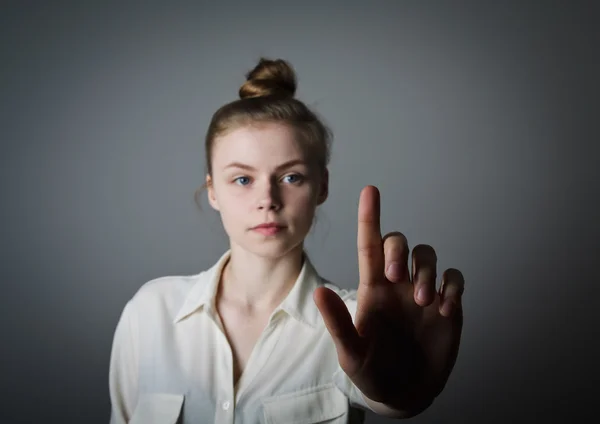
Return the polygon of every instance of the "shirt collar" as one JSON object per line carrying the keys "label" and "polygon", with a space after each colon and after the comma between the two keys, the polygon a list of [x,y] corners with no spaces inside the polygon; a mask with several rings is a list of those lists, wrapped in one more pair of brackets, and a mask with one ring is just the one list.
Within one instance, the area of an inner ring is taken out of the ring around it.
{"label": "shirt collar", "polygon": [[200,273],[185,299],[174,320],[174,323],[178,323],[186,317],[203,308],[213,309],[213,305],[220,277],[222,270],[230,255],[230,250],[223,254],[213,266],[207,270]]}
{"label": "shirt collar", "polygon": [[[313,299],[313,291],[322,284],[321,279],[306,253],[303,251],[304,261],[301,270],[294,285],[286,297],[274,311],[273,317],[280,309],[295,319],[306,324],[311,327],[315,328],[321,318],[320,313]],[[203,308],[213,309],[218,285],[223,268],[230,256],[231,251],[227,250],[211,268],[199,274],[197,279],[187,296],[182,306],[174,319],[174,323],[178,323],[186,317]]]}

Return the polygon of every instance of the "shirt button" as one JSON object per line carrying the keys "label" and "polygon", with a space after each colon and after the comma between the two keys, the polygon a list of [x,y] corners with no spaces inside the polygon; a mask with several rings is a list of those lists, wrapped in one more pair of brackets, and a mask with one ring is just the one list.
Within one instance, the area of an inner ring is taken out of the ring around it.
{"label": "shirt button", "polygon": [[224,410],[228,410],[230,406],[230,402],[229,401],[225,401],[224,403],[223,401],[222,407]]}

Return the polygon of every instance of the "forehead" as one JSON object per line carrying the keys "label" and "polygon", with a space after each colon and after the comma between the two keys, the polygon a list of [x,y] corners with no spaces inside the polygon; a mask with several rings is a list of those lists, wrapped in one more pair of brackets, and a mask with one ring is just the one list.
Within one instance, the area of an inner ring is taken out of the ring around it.
{"label": "forehead", "polygon": [[231,131],[216,139],[213,151],[213,164],[217,167],[224,166],[232,162],[239,162],[254,166],[276,166],[280,163],[296,159],[303,159],[303,153],[300,145],[297,141],[293,129],[286,125],[268,123],[260,125],[244,126]]}

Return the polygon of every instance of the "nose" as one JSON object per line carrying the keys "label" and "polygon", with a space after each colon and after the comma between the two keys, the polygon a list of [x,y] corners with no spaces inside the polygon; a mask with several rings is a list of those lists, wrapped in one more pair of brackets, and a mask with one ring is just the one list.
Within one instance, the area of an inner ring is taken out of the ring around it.
{"label": "nose", "polygon": [[282,205],[282,201],[277,182],[268,181],[261,187],[260,192],[258,199],[258,210],[279,210]]}

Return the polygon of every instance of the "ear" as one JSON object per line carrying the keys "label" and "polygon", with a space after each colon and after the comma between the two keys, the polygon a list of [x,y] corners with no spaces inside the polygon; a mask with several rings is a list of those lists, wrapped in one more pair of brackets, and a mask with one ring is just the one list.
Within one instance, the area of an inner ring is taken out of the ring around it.
{"label": "ear", "polygon": [[219,207],[217,199],[215,193],[213,181],[211,176],[207,174],[206,179],[206,183],[208,200],[211,207],[217,211],[219,211]]}
{"label": "ear", "polygon": [[329,189],[329,175],[328,170],[326,167],[325,170],[322,176],[319,187],[319,192],[317,200],[317,205],[320,205],[324,203],[328,197]]}

